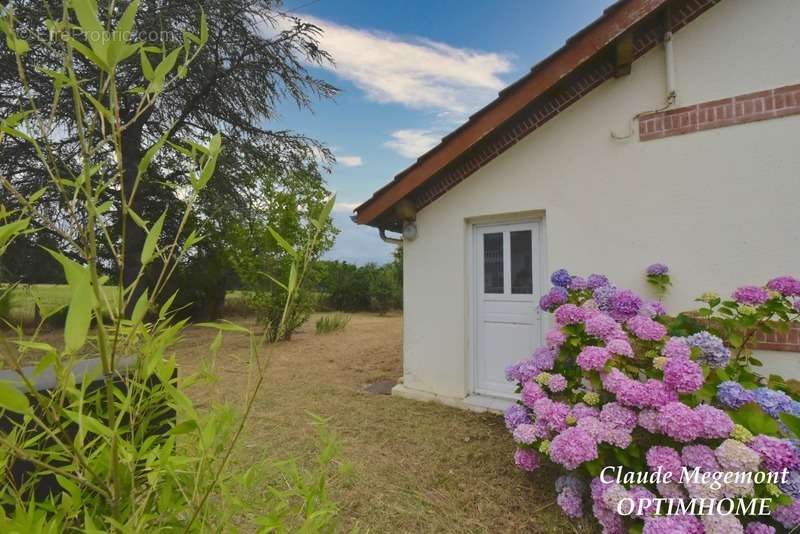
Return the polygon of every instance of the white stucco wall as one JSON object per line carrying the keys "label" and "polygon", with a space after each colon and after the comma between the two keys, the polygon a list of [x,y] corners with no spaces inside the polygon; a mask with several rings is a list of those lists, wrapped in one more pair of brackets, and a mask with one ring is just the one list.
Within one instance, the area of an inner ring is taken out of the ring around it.
{"label": "white stucco wall", "polygon": [[[670,311],[690,309],[696,296],[711,288],[724,294],[744,283],[762,283],[775,274],[800,273],[800,211],[800,116],[796,116],[644,142],[635,136],[627,141],[612,141],[610,131],[625,132],[633,114],[661,106],[665,96],[663,51],[659,46],[634,63],[632,75],[607,82],[417,214],[419,238],[405,244],[404,385],[407,389],[431,392],[454,400],[469,394],[469,301],[472,282],[467,253],[473,218],[542,210],[545,214],[547,273],[563,266],[575,273],[605,272],[616,284],[648,295],[642,272],[647,265],[660,260],[670,265],[674,286],[665,302]],[[679,106],[800,82],[800,3],[793,0],[724,0],[674,36]]]}

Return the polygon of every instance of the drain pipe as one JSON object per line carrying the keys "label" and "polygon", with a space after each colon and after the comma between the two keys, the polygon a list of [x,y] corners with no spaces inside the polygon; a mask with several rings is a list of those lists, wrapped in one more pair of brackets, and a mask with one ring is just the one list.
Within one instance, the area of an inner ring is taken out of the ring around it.
{"label": "drain pipe", "polygon": [[379,227],[379,236],[384,242],[398,246],[403,246],[403,241],[402,239],[387,237],[384,228]]}

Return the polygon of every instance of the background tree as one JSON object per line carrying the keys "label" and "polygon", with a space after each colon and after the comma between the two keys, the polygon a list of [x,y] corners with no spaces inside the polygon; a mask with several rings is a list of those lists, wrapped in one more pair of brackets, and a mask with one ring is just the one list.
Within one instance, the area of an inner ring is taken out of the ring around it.
{"label": "background tree", "polygon": [[[219,131],[224,149],[217,163],[218,180],[212,181],[199,198],[190,226],[217,229],[216,235],[223,236],[229,223],[245,229],[252,226],[265,210],[250,210],[253,205],[271,201],[260,194],[285,187],[288,195],[299,183],[266,183],[294,176],[293,168],[303,172],[304,188],[324,196],[324,184],[316,161],[330,162],[330,153],[314,141],[296,133],[269,129],[266,125],[276,117],[278,104],[287,100],[304,109],[317,98],[333,97],[337,89],[312,74],[308,67],[332,61],[318,46],[320,28],[280,13],[279,0],[141,0],[134,29],[140,39],[177,52],[175,58],[181,57],[184,32],[192,28],[201,8],[207,20],[207,42],[190,71],[182,68],[180,81],[165,88],[160,100],[141,114],[136,113],[147,94],[141,91],[141,79],[153,79],[152,65],[158,65],[163,57],[146,46],[141,49],[141,60],[121,64],[117,78],[121,120],[128,125],[122,133],[124,179],[120,185],[123,195],[109,194],[116,223],[105,230],[119,236],[124,224],[127,236],[122,273],[116,271],[107,250],[99,250],[110,273],[130,284],[138,271],[145,234],[135,218],[153,221],[166,212],[164,229],[174,231],[180,225],[178,208],[188,183],[182,156],[176,148],[181,141],[206,138]],[[22,59],[29,74],[29,82],[40,108],[53,100],[54,90],[51,71],[59,68],[53,49],[40,41],[52,39],[44,19],[62,11],[61,2],[53,0],[19,0],[13,3],[20,34],[30,36],[31,50]],[[32,195],[51,182],[28,143],[10,138],[0,149],[0,170],[22,194]],[[68,180],[79,175],[78,140],[71,100],[64,98],[52,109],[57,134],[50,143],[54,167]],[[220,240],[209,239],[191,259],[219,277],[203,295],[208,313],[221,308],[220,290],[233,272]],[[6,116],[19,107],[22,93],[21,81],[16,77],[16,56],[5,47],[0,52],[0,116]],[[130,195],[142,160],[156,146],[163,124],[172,124],[158,157],[148,168],[127,210],[122,205]],[[46,187],[39,202],[54,220],[66,222],[64,205],[71,201],[53,187]],[[99,74],[97,66],[77,56],[75,70],[89,92],[95,91]],[[117,20],[129,2],[100,2],[100,12],[112,11],[108,19]],[[37,255],[38,243],[32,238],[17,243],[20,257]],[[4,266],[13,280],[23,276],[21,265],[7,262]],[[62,237],[51,233],[34,238],[60,242],[59,249],[71,254]],[[6,193],[1,202],[12,207],[16,201]],[[286,173],[263,172],[276,166],[286,168]],[[100,153],[97,160],[112,160],[112,153]],[[40,264],[24,263],[28,271]]]}

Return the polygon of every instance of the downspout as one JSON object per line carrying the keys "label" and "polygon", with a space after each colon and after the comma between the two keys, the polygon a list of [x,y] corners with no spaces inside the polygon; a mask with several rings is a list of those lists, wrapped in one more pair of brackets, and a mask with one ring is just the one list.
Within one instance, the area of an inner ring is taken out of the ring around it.
{"label": "downspout", "polygon": [[629,132],[625,135],[619,135],[612,131],[610,134],[613,139],[618,140],[624,140],[633,136],[634,132],[634,123],[643,115],[665,111],[674,105],[677,99],[677,93],[675,79],[675,62],[673,44],[673,35],[671,31],[665,31],[663,38],[663,43],[665,55],[665,68],[666,90],[667,94],[664,106],[656,109],[639,112],[631,118],[629,125]]}
{"label": "downspout", "polygon": [[398,246],[403,246],[403,241],[402,239],[387,237],[385,233],[385,229],[380,227],[379,228],[379,236],[384,242]]}

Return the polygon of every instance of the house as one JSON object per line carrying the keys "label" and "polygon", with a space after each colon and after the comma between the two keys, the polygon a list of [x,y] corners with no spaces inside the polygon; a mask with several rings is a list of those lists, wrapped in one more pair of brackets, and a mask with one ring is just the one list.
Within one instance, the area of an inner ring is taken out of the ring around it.
{"label": "house", "polygon": [[[514,396],[503,369],[540,346],[550,317],[537,309],[538,298],[549,288],[549,273],[562,267],[579,274],[605,273],[619,286],[648,293],[643,273],[647,265],[657,261],[669,264],[674,283],[664,302],[670,312],[696,308],[693,298],[710,289],[725,294],[746,283],[764,284],[771,276],[800,272],[800,37],[800,3],[795,0],[621,0],[520,79],[356,209],[356,222],[404,234],[404,377],[393,393],[469,407],[500,409]],[[800,378],[800,330],[758,341],[770,368]]]}

